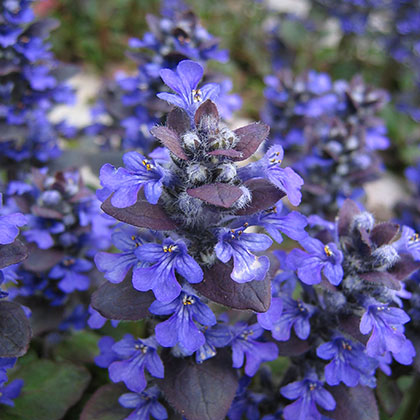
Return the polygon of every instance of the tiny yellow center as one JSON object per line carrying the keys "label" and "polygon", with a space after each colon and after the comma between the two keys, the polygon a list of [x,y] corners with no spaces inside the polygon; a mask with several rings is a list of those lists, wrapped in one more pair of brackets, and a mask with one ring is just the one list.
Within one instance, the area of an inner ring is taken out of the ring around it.
{"label": "tiny yellow center", "polygon": [[193,102],[194,100],[195,104],[197,102],[201,102],[202,100],[202,93],[200,89],[195,90],[194,88],[192,91]]}
{"label": "tiny yellow center", "polygon": [[333,254],[333,253],[328,245],[325,245],[324,247],[324,251],[327,257],[331,257]]}
{"label": "tiny yellow center", "polygon": [[147,171],[149,171],[153,168],[152,164],[147,160],[145,158],[142,162],[142,164],[146,167]]}

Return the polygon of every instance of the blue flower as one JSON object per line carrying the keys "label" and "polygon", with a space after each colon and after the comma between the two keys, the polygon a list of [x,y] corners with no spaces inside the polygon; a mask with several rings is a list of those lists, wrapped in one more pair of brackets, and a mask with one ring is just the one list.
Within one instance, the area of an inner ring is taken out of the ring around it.
{"label": "blue flower", "polygon": [[61,279],[58,284],[59,289],[66,293],[70,293],[76,290],[82,291],[89,289],[90,280],[88,276],[81,274],[90,271],[94,267],[92,263],[84,259],[67,257],[58,264],[53,267],[49,273],[49,277],[53,279]]}
{"label": "blue flower", "polygon": [[111,337],[105,336],[99,340],[98,345],[100,352],[99,356],[96,356],[94,360],[96,365],[103,368],[107,368],[115,361],[120,359],[119,355],[113,350],[113,345],[115,344],[115,340]]}
{"label": "blue flower", "polygon": [[230,278],[239,283],[243,283],[255,280],[264,280],[270,265],[269,260],[267,256],[255,256],[251,251],[257,252],[266,250],[271,246],[272,241],[267,235],[254,233],[243,233],[244,228],[234,230],[224,229],[220,231],[219,240],[215,247],[216,254],[219,260],[226,264],[233,256],[234,267]]}
{"label": "blue flower", "polygon": [[203,277],[203,271],[199,265],[188,253],[186,244],[181,240],[173,240],[167,237],[162,244],[148,243],[136,249],[135,254],[139,260],[153,265],[146,267],[138,267],[133,273],[133,284],[134,288],[140,291],[145,291],[152,290],[159,301],[163,303],[168,303],[173,301],[181,292],[181,287],[176,279],[175,270],[186,279],[189,283],[198,283],[202,281]]}
{"label": "blue flower", "polygon": [[305,303],[300,300],[296,301],[287,296],[283,296],[279,298],[273,298],[270,308],[267,312],[258,314],[258,322],[264,329],[271,330],[274,339],[281,341],[286,341],[290,339],[291,330],[293,326],[296,335],[302,340],[306,340],[310,333],[310,324],[309,320],[316,310],[310,305]]}
{"label": "blue flower", "polygon": [[160,392],[157,386],[153,386],[140,393],[127,393],[120,396],[118,401],[124,408],[132,408],[135,410],[124,420],[149,420],[151,416],[158,420],[164,420],[168,418],[167,412],[165,408],[158,400]]}
{"label": "blue flower", "polygon": [[216,356],[216,348],[221,348],[227,346],[230,342],[232,338],[230,330],[228,326],[221,323],[218,323],[213,326],[209,327],[205,327],[202,329],[205,339],[205,343],[197,350],[196,355],[196,362],[201,363],[210,358]]}
{"label": "blue flower", "polygon": [[281,243],[283,240],[281,233],[285,234],[292,239],[297,240],[302,240],[308,235],[304,229],[307,224],[307,218],[295,210],[286,214],[283,214],[282,209],[283,205],[281,201],[278,201],[274,207],[266,211],[259,213],[256,221],[250,220],[249,223],[264,227],[267,232],[277,243]]}
{"label": "blue flower", "polygon": [[[26,217],[20,213],[12,213],[10,214],[0,215],[0,245],[9,244],[15,240],[19,233],[18,227],[24,226],[27,222]],[[2,203],[2,194],[0,194],[0,210],[3,210]]]}
{"label": "blue flower", "polygon": [[161,69],[160,75],[165,84],[178,94],[172,94],[164,92],[157,95],[159,98],[186,110],[192,117],[199,106],[208,99],[214,100],[219,95],[219,86],[213,83],[207,84],[198,89],[198,84],[203,75],[203,68],[200,64],[190,60],[184,60],[177,65],[176,72],[169,69]]}
{"label": "blue flower", "polygon": [[158,301],[153,302],[149,309],[150,312],[156,315],[168,315],[173,314],[170,318],[165,321],[158,324],[155,328],[156,340],[164,347],[174,347],[178,342],[182,350],[190,355],[204,345],[206,341],[203,333],[197,326],[194,321],[206,326],[211,326],[217,323],[215,316],[209,307],[203,303],[198,297],[183,291],[175,300],[170,303],[165,304]]}
{"label": "blue flower", "polygon": [[163,184],[165,173],[163,168],[152,160],[148,160],[142,155],[136,152],[129,152],[124,155],[123,160],[126,168],[121,167],[117,169],[113,166],[109,164],[105,164],[101,169],[100,174],[100,181],[104,189],[99,192],[101,200],[113,193],[111,200],[112,205],[119,208],[129,207],[137,202],[137,194],[143,186],[146,200],[152,204],[157,204],[162,192]]}
{"label": "blue flower", "polygon": [[256,341],[260,338],[264,331],[262,327],[256,323],[252,325],[249,325],[245,322],[241,321],[232,326],[232,336],[233,336],[231,344],[232,348],[233,366],[235,368],[239,368],[243,366],[246,355],[245,370],[245,374],[249,376],[254,376],[262,362],[271,361],[276,359],[278,355],[278,349],[275,343]]}
{"label": "blue flower", "polygon": [[285,386],[280,389],[281,394],[288,399],[297,401],[285,407],[283,413],[285,420],[321,420],[321,415],[317,409],[317,405],[329,411],[334,410],[336,405],[335,401],[331,394],[323,388],[323,383],[319,381],[316,373],[310,372],[303,380],[291,383]]}
{"label": "blue flower", "polygon": [[104,277],[112,283],[119,283],[123,281],[130,269],[139,266],[141,264],[134,252],[136,249],[144,243],[145,239],[142,234],[141,236],[135,229],[126,227],[126,229],[112,233],[112,241],[116,248],[124,252],[118,253],[114,253],[100,252],[95,255],[95,263],[99,271],[104,272],[105,273]]}
{"label": "blue flower", "polygon": [[15,405],[13,399],[17,398],[19,395],[23,386],[24,382],[22,379],[16,379],[4,386],[0,386],[0,404],[8,405],[13,407]]}
{"label": "blue flower", "polygon": [[131,334],[126,334],[123,339],[115,343],[112,347],[112,351],[122,360],[113,362],[108,366],[110,378],[113,382],[118,382],[123,381],[130,391],[141,392],[146,388],[147,382],[144,375],[144,370],[147,369],[152,376],[159,378],[164,378],[164,366],[157,352],[157,344],[156,340],[153,336],[145,339],[135,339]]}
{"label": "blue flower", "polygon": [[297,268],[297,275],[302,282],[309,285],[317,284],[321,282],[321,271],[331,284],[336,285],[340,284],[343,278],[343,269],[341,264],[343,260],[343,255],[335,243],[331,242],[325,245],[317,239],[309,237],[300,241],[300,243],[308,252],[297,249],[292,250],[289,256],[289,262]]}
{"label": "blue flower", "polygon": [[331,341],[320,345],[317,349],[317,356],[325,360],[332,360],[325,368],[325,379],[328,384],[334,386],[342,382],[347,386],[353,387],[359,384],[375,387],[376,383],[374,375],[378,364],[377,360],[365,354],[363,345],[338,336]]}
{"label": "blue flower", "polygon": [[401,351],[407,338],[403,335],[403,325],[411,319],[402,309],[396,308],[371,300],[366,304],[366,311],[361,318],[360,327],[360,333],[365,334],[372,333],[366,345],[366,351],[368,355],[373,357],[383,355],[387,350],[397,354]]}
{"label": "blue flower", "polygon": [[420,239],[419,234],[415,232],[415,230],[407,226],[402,226],[401,237],[391,245],[400,253],[408,253],[416,260],[420,260]]}
{"label": "blue flower", "polygon": [[265,178],[287,195],[291,204],[295,206],[299,205],[302,195],[300,191],[303,184],[303,179],[292,169],[290,167],[282,168],[280,166],[283,160],[284,153],[283,148],[279,145],[275,145],[270,147],[262,159],[259,160],[239,169],[238,174],[241,179],[245,181],[254,177],[259,178]]}

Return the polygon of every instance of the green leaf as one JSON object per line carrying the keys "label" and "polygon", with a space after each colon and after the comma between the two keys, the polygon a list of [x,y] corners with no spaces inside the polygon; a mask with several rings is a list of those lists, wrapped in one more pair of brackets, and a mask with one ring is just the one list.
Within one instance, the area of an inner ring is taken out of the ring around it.
{"label": "green leaf", "polygon": [[118,399],[122,394],[128,392],[124,386],[114,384],[110,384],[101,387],[96,391],[86,404],[80,416],[80,420],[121,420],[126,418],[129,414],[131,410],[124,408],[119,404]]}
{"label": "green leaf", "polygon": [[83,364],[84,363],[91,363],[94,361],[94,357],[100,353],[97,344],[100,337],[98,334],[90,331],[84,331],[82,332],[76,332],[61,342],[54,351],[55,358],[59,361],[70,361]]}
{"label": "green leaf", "polygon": [[76,403],[81,397],[90,380],[90,374],[84,367],[75,365],[70,363],[59,363],[46,360],[37,360],[20,367],[11,375],[11,379],[20,378],[24,380],[24,385],[20,396],[15,401],[15,407],[0,408],[0,419],[5,420],[57,420],[62,419],[68,409]]}
{"label": "green leaf", "polygon": [[400,406],[402,401],[403,395],[397,384],[397,382],[393,379],[388,377],[383,373],[379,371],[377,382],[376,394],[382,408],[389,416],[393,416]]}

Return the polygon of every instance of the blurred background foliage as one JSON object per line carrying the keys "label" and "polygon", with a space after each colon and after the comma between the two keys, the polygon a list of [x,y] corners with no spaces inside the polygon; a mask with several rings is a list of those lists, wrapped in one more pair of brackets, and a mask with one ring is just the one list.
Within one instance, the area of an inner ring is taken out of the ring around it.
{"label": "blurred background foliage", "polygon": [[[244,104],[239,116],[258,120],[263,100],[264,76],[272,72],[268,44],[275,41],[277,47],[288,53],[293,70],[298,73],[310,68],[329,73],[334,80],[342,78],[348,80],[356,74],[361,74],[367,82],[375,86],[385,88],[392,95],[403,90],[415,89],[411,70],[391,59],[377,39],[369,36],[343,35],[333,18],[325,19],[325,15],[313,6],[305,19],[294,17],[269,8],[265,2],[253,0],[187,0],[193,11],[198,15],[209,32],[221,39],[221,47],[230,50],[230,61],[226,64],[212,62],[210,66],[223,72],[234,80],[234,90],[242,96]],[[38,14],[53,16],[60,20],[61,24],[52,37],[53,49],[59,60],[83,65],[83,70],[109,77],[119,69],[130,71],[134,64],[125,54],[129,37],[141,37],[147,29],[146,13],[159,14],[160,4],[159,0],[46,0],[38,5]],[[420,135],[418,124],[397,110],[392,100],[383,113],[394,145],[387,152],[385,159],[390,169],[399,172],[406,166],[416,161],[420,156],[418,145]],[[268,28],[275,28],[268,37]],[[281,6],[282,0],[276,1]]]}

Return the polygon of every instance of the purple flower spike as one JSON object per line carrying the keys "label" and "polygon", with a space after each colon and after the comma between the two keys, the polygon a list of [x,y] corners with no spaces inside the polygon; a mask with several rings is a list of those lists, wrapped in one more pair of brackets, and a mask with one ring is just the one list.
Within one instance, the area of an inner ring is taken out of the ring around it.
{"label": "purple flower spike", "polygon": [[11,382],[7,385],[3,387],[1,385],[0,388],[0,404],[8,405],[13,407],[14,403],[13,399],[17,398],[19,395],[24,384],[24,381],[21,379],[15,379],[15,380]]}
{"label": "purple flower spike", "polygon": [[[162,192],[165,171],[160,165],[152,160],[148,160],[142,155],[136,152],[129,152],[124,155],[123,160],[126,168],[121,167],[117,169],[112,165],[106,164],[101,168],[100,175],[101,184],[104,188],[107,194],[113,192],[111,200],[111,204],[118,208],[124,208],[134,205],[137,201],[137,196],[140,189],[144,187],[144,193],[147,200],[150,204],[157,204]],[[104,194],[101,194],[101,198],[105,198]]]}
{"label": "purple flower spike", "polygon": [[182,292],[179,297],[172,302],[167,304],[156,301],[150,306],[149,311],[156,315],[168,315],[173,314],[169,319],[157,325],[155,329],[156,337],[157,341],[164,347],[174,347],[178,342],[180,346],[187,354],[191,354],[205,344],[205,339],[204,335],[198,328],[194,321],[206,326],[211,326],[216,324],[216,320],[215,316],[209,307],[201,302],[199,298],[193,295]]}
{"label": "purple flower spike", "polygon": [[402,351],[406,338],[403,333],[403,324],[409,322],[410,318],[402,309],[391,307],[378,302],[372,302],[367,306],[366,311],[361,318],[360,327],[360,331],[363,335],[373,331],[366,345],[366,351],[368,355],[373,357],[382,355],[387,351],[397,354]]}
{"label": "purple flower spike", "polygon": [[151,416],[157,420],[164,420],[168,418],[166,409],[158,400],[160,392],[157,386],[153,386],[139,394],[131,393],[122,394],[118,401],[124,408],[133,408],[134,410],[125,420],[149,420]]}
{"label": "purple flower spike", "polygon": [[325,368],[325,378],[327,383],[334,386],[342,382],[347,386],[353,387],[359,384],[375,387],[376,383],[374,375],[379,363],[376,359],[370,357],[365,354],[363,345],[359,343],[351,341],[342,337],[335,337],[332,341],[321,345],[317,349],[317,356],[322,359],[331,361]]}
{"label": "purple flower spike", "polygon": [[289,262],[297,268],[297,275],[302,282],[309,285],[318,284],[321,282],[321,271],[331,284],[336,285],[340,284],[343,278],[343,269],[341,265],[343,258],[342,252],[337,248],[336,244],[331,242],[325,245],[317,239],[309,237],[300,241],[301,245],[306,249],[307,253],[301,250],[296,249],[291,251],[289,255]]}
{"label": "purple flower spike", "polygon": [[130,391],[141,392],[146,388],[147,382],[144,375],[144,369],[146,368],[152,376],[159,378],[164,378],[164,366],[156,350],[158,346],[155,337],[150,337],[146,339],[134,339],[132,335],[126,334],[124,338],[113,345],[112,349],[121,360],[113,362],[109,367],[109,371],[110,379],[114,382],[118,382],[123,381]]}
{"label": "purple flower spike", "polygon": [[92,263],[84,259],[65,258],[61,263],[53,267],[49,274],[49,277],[55,279],[61,279],[57,286],[65,293],[70,293],[76,290],[86,290],[89,288],[90,280],[88,276],[81,274],[90,271],[94,267]]}
{"label": "purple flower spike", "polygon": [[331,394],[323,388],[323,383],[319,381],[317,375],[314,373],[309,373],[303,380],[291,383],[281,388],[280,391],[283,396],[291,400],[296,400],[295,402],[285,407],[283,413],[285,420],[321,420],[322,417],[317,408],[317,404],[328,411],[334,410],[336,405],[335,401]]}
{"label": "purple flower spike", "polygon": [[203,68],[200,64],[190,60],[184,60],[179,63],[175,71],[168,69],[164,69],[160,71],[160,75],[165,84],[178,94],[172,94],[164,92],[156,95],[161,99],[186,110],[189,114],[192,117],[199,106],[208,99],[214,100],[219,95],[219,85],[213,83],[207,84],[198,89],[197,86],[203,75]]}
{"label": "purple flower spike", "polygon": [[251,376],[255,375],[261,363],[263,362],[275,360],[278,356],[278,349],[275,343],[268,343],[257,341],[264,331],[257,323],[250,326],[246,323],[241,321],[235,324],[232,328],[232,333],[233,337],[232,342],[232,346],[233,368],[240,368],[244,363],[245,356],[246,356],[245,371],[246,375]]}
{"label": "purple flower spike", "polygon": [[163,241],[162,245],[153,243],[144,244],[135,251],[135,254],[140,261],[154,264],[149,267],[139,267],[133,273],[133,284],[134,288],[140,291],[145,291],[152,290],[159,301],[163,303],[168,303],[173,301],[181,293],[181,287],[176,279],[175,270],[186,279],[189,283],[198,283],[202,281],[203,277],[203,271],[197,262],[189,255],[185,243],[181,240],[174,241],[170,237]]}
{"label": "purple flower spike", "polygon": [[310,324],[309,320],[314,312],[314,307],[304,303],[300,300],[296,301],[286,296],[282,296],[281,298],[273,298],[270,309],[265,313],[258,314],[258,322],[264,329],[271,330],[273,337],[274,338],[279,341],[286,341],[290,339],[291,330],[293,326],[296,335],[302,340],[306,340],[310,333]]}
{"label": "purple flower spike", "polygon": [[243,233],[244,229],[240,228],[235,230],[223,229],[219,235],[219,241],[215,247],[216,254],[219,260],[226,264],[233,256],[234,268],[231,274],[231,278],[238,283],[245,283],[254,280],[260,281],[264,279],[270,266],[269,260],[267,256],[262,256],[258,257],[252,254],[251,251],[258,252],[267,250],[272,245],[272,241],[266,234],[247,233]]}

